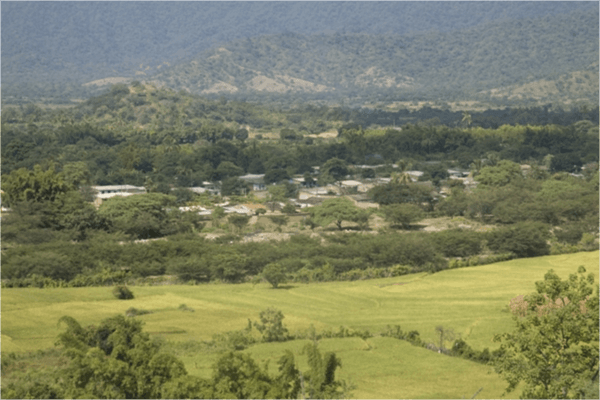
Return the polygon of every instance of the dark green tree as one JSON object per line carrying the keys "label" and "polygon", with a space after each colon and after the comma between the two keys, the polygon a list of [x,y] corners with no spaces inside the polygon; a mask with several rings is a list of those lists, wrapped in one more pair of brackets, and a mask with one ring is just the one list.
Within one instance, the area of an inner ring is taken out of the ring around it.
{"label": "dark green tree", "polygon": [[549,230],[547,226],[541,223],[533,222],[522,222],[508,226],[498,228],[488,234],[488,244],[489,248],[496,252],[502,253],[513,252],[518,258],[539,256],[549,254],[550,249],[547,241],[550,236]]}
{"label": "dark green tree", "polygon": [[277,225],[279,230],[281,230],[281,227],[287,224],[289,220],[289,217],[285,215],[273,215],[268,217],[271,221],[272,222]]}
{"label": "dark green tree", "polygon": [[345,161],[338,158],[332,158],[323,164],[320,170],[321,175],[328,177],[332,177],[333,181],[338,181],[343,179],[348,173],[348,169],[347,164]]}
{"label": "dark green tree", "polygon": [[223,180],[221,184],[221,194],[224,196],[237,195],[241,194],[244,195],[248,193],[248,187],[246,183],[240,179],[236,177],[230,177]]}
{"label": "dark green tree", "polygon": [[161,193],[150,193],[148,194],[134,195],[126,197],[114,197],[103,202],[98,212],[99,216],[109,222],[115,230],[121,231],[136,238],[143,239],[163,236],[162,230],[167,227],[168,217],[166,207],[175,205],[175,198]]}
{"label": "dark green tree", "polygon": [[296,213],[296,210],[293,204],[289,203],[288,203],[283,207],[282,212],[288,214],[292,214]]}
{"label": "dark green tree", "polygon": [[397,203],[411,203],[419,205],[427,204],[431,210],[434,202],[433,191],[432,187],[423,186],[415,184],[405,184],[389,183],[391,184],[381,185],[375,187],[369,191],[369,195],[373,198],[374,201],[381,205],[385,205]]}

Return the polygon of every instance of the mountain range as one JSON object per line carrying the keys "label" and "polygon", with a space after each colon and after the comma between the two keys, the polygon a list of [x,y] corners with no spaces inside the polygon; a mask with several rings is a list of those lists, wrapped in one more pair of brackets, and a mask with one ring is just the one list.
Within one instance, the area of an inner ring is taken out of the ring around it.
{"label": "mountain range", "polygon": [[57,101],[85,97],[106,89],[110,83],[142,80],[207,96],[224,96],[247,100],[289,99],[366,102],[423,99],[449,101],[472,99],[509,103],[546,102],[598,102],[598,2],[68,2],[2,2],[2,96],[5,103],[35,99]]}

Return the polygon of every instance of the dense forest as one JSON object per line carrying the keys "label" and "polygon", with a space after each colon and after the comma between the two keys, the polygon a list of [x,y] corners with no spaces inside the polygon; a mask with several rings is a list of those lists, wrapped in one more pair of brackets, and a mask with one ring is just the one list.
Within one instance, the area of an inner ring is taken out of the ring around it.
{"label": "dense forest", "polygon": [[[331,158],[338,158],[350,164],[391,164],[402,158],[415,162],[442,161],[451,166],[466,168],[475,160],[485,158],[491,153],[514,162],[536,161],[541,164],[545,156],[552,155],[554,171],[576,172],[582,165],[598,160],[598,109],[584,108],[569,112],[553,111],[548,108],[491,110],[468,114],[426,108],[416,112],[405,110],[394,113],[366,109],[358,110],[329,107],[302,106],[286,110],[276,110],[243,102],[214,101],[141,84],[130,87],[116,84],[108,94],[93,98],[74,108],[47,112],[33,105],[5,109],[2,114],[2,169],[4,175],[22,167],[29,168],[52,161],[61,169],[66,163],[83,163],[91,184],[127,184],[142,185],[149,179],[158,184],[164,182],[178,186],[198,186],[204,181],[218,180],[247,173],[275,175],[274,182],[293,175],[313,172],[312,166],[321,166]],[[338,139],[324,139],[308,136],[329,130],[338,131]],[[266,139],[274,134],[280,140]],[[224,171],[227,165],[232,165],[232,171]],[[397,124],[401,129],[394,129],[391,124]]]}

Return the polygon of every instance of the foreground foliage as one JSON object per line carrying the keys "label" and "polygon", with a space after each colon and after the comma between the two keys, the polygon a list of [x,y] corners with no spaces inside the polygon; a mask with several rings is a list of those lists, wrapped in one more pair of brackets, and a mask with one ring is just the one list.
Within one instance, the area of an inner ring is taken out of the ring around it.
{"label": "foreground foliage", "polygon": [[278,360],[279,374],[275,376],[269,375],[267,367],[261,368],[250,355],[229,351],[223,354],[214,365],[213,379],[205,379],[189,376],[182,362],[174,356],[161,351],[161,344],[142,331],[142,322],[133,318],[118,316],[106,319],[97,326],[82,327],[74,318],[66,316],[59,319],[59,324],[66,324],[66,330],[59,335],[56,344],[64,349],[64,353],[70,361],[65,367],[33,378],[11,383],[2,387],[2,398],[102,398],[125,399],[145,398],[149,399],[168,398],[270,398],[295,399],[302,389],[303,398],[339,398],[341,383],[335,379],[335,370],[342,364],[333,352],[322,355],[315,344],[307,345],[309,370],[304,375],[297,369],[293,353],[288,351]]}
{"label": "foreground foliage", "polygon": [[599,316],[599,305],[598,289],[592,274],[585,276],[585,268],[581,266],[578,271],[579,275],[571,274],[568,280],[563,281],[551,270],[544,276],[544,280],[536,283],[536,292],[524,297],[513,299],[511,306],[516,326],[515,331],[496,337],[502,342],[501,349],[505,351],[504,356],[498,361],[496,369],[509,382],[508,391],[514,390],[520,382],[524,383],[522,398],[598,398]]}

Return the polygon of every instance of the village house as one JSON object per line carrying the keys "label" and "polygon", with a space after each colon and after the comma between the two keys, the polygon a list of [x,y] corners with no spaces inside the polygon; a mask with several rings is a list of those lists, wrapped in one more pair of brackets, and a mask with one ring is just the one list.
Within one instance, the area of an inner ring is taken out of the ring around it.
{"label": "village house", "polygon": [[119,196],[122,197],[139,194],[146,194],[146,188],[137,186],[129,185],[107,185],[105,186],[92,186],[92,189],[96,192],[95,196],[94,205],[100,206],[103,200],[110,198]]}
{"label": "village house", "polygon": [[251,185],[253,191],[262,191],[267,190],[267,186],[264,181],[264,175],[266,174],[248,174],[243,176],[241,176],[237,178],[241,180],[247,184]]}

